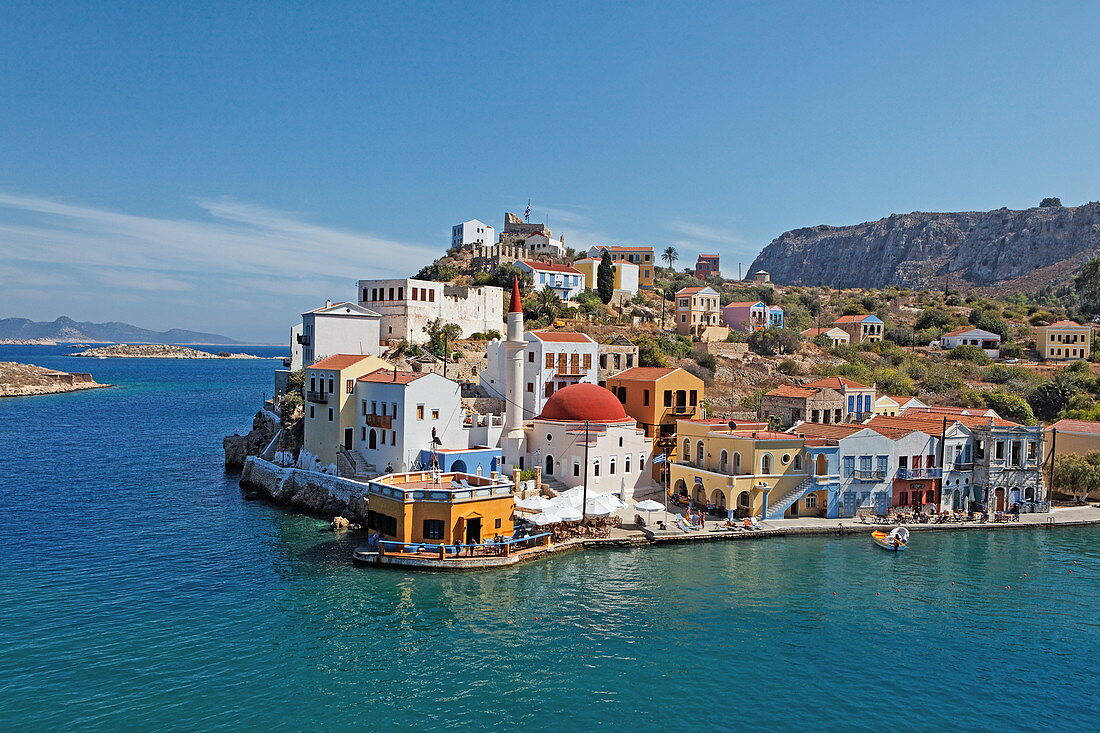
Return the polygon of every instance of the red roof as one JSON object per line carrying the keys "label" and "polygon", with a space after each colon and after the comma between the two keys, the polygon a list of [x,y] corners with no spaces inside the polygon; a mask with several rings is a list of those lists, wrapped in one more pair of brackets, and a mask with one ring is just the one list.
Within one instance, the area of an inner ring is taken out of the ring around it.
{"label": "red roof", "polygon": [[688,287],[677,291],[676,295],[689,295],[697,293],[710,286],[698,286],[696,287]]}
{"label": "red roof", "polygon": [[561,331],[533,330],[528,332],[538,339],[545,342],[578,343],[595,343],[592,339],[585,334],[576,332]]}
{"label": "red roof", "polygon": [[870,314],[864,314],[862,315],[848,315],[837,318],[833,323],[853,323],[860,322],[867,318],[872,317]]}
{"label": "red roof", "polygon": [[359,377],[357,381],[361,382],[380,383],[388,383],[405,385],[428,374],[427,372],[416,372],[386,369],[380,369],[363,376]]}
{"label": "red roof", "polygon": [[1062,432],[1087,433],[1100,435],[1100,422],[1070,419],[1063,419],[1048,426],[1048,429],[1053,429]]}
{"label": "red roof", "polygon": [[368,355],[359,355],[337,354],[328,357],[309,366],[308,369],[318,369],[341,370],[353,365],[365,359],[372,358]]}
{"label": "red roof", "polygon": [[608,378],[618,380],[620,379],[638,381],[655,381],[675,372],[681,370],[678,368],[635,367],[622,371]]}
{"label": "red roof", "polygon": [[824,334],[834,329],[831,327],[817,327],[813,328],[807,329],[801,332],[801,335],[815,336]]}
{"label": "red roof", "polygon": [[852,389],[870,389],[870,387],[842,377],[836,376],[821,379],[805,384],[804,387],[811,387],[828,388],[837,390]]}
{"label": "red roof", "polygon": [[781,385],[765,393],[766,396],[806,398],[811,397],[817,394],[819,390],[811,389],[806,389],[801,387],[790,385]]}
{"label": "red roof", "polygon": [[597,385],[586,383],[577,383],[557,391],[547,400],[538,419],[556,421],[610,423],[630,420],[619,400],[608,390]]}
{"label": "red roof", "polygon": [[1070,320],[1062,320],[1049,324],[1048,328],[1049,327],[1067,327],[1084,328],[1085,326],[1074,321]]}
{"label": "red roof", "polygon": [[808,423],[803,423],[791,428],[789,432],[800,435],[836,440],[845,438],[859,431],[867,428],[867,426],[857,424],[839,423],[830,424]]}
{"label": "red roof", "polygon": [[560,272],[564,273],[582,275],[580,271],[569,265],[521,260],[521,262],[535,270],[542,271]]}
{"label": "red roof", "polygon": [[518,281],[518,277],[514,277],[513,281],[509,313],[522,313],[522,303],[519,285]]}
{"label": "red roof", "polygon": [[725,307],[727,308],[732,307],[749,307],[754,306],[758,304],[762,304],[762,301],[744,301],[732,302],[728,303]]}
{"label": "red roof", "polygon": [[644,251],[653,252],[653,247],[639,246],[634,247],[628,246],[618,246],[596,245],[600,249],[604,249],[612,252],[619,251],[633,252]]}

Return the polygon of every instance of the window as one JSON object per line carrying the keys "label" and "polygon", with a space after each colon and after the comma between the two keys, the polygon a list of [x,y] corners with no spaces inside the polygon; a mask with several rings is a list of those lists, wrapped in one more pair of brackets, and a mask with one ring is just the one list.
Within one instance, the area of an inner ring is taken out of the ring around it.
{"label": "window", "polygon": [[719,470],[724,472],[727,468],[728,462],[728,454],[726,450],[722,450],[720,454],[719,466]]}
{"label": "window", "polygon": [[704,462],[704,452],[705,450],[703,441],[699,441],[697,444],[696,455],[696,460],[697,464],[701,466]]}
{"label": "window", "polygon": [[534,391],[534,385],[531,381],[527,383],[526,391],[529,393],[533,393]]}
{"label": "window", "polygon": [[639,463],[638,470],[641,471],[645,469],[645,462],[646,458],[645,454],[639,454]]}
{"label": "window", "polygon": [[580,464],[574,461],[573,466],[573,477],[580,477]]}
{"label": "window", "polygon": [[664,390],[664,407],[671,407],[673,403],[673,390]]}
{"label": "window", "polygon": [[328,421],[333,423],[334,419],[334,408],[330,407],[328,409]]}
{"label": "window", "polygon": [[612,475],[616,474],[616,459],[614,456],[609,459],[609,475]]}
{"label": "window", "polygon": [[1027,444],[1027,461],[1030,463],[1035,461],[1037,457],[1037,443],[1033,441],[1029,441]]}
{"label": "window", "polygon": [[533,351],[529,352],[528,353],[528,362],[530,363],[534,363],[535,359],[534,360],[535,355]]}
{"label": "window", "polygon": [[418,404],[416,408],[416,419],[420,420],[424,420],[425,406],[422,404]]}
{"label": "window", "polygon": [[547,382],[544,389],[545,397],[549,398],[549,397],[553,395],[554,391],[554,387],[552,382]]}
{"label": "window", "polygon": [[843,465],[843,473],[845,477],[850,477],[854,476],[855,468],[855,456],[844,456],[842,461]]}
{"label": "window", "polygon": [[908,505],[909,501],[908,500],[908,492],[901,492],[899,496],[899,504],[905,506],[903,505]]}
{"label": "window", "polygon": [[786,453],[782,455],[781,460],[782,464],[785,465],[789,464],[791,460],[791,455]]}
{"label": "window", "polygon": [[588,370],[592,369],[592,357],[590,353],[583,354],[583,369]]}
{"label": "window", "polygon": [[802,470],[802,465],[803,463],[802,456],[799,452],[799,454],[795,454],[794,459],[794,469],[797,471]]}
{"label": "window", "polygon": [[898,463],[900,470],[906,470],[908,467],[908,456],[899,456]]}
{"label": "window", "polygon": [[391,416],[395,422],[398,415],[398,407],[396,402],[391,405]]}
{"label": "window", "polygon": [[650,406],[650,389],[643,389],[643,406]]}
{"label": "window", "polygon": [[316,379],[313,375],[310,378],[310,391],[316,391]]}
{"label": "window", "polygon": [[690,444],[689,440],[685,438],[683,441],[682,455],[683,461],[690,461]]}
{"label": "window", "polygon": [[431,419],[434,420],[438,420],[440,416],[440,412],[439,409],[433,409],[431,412]]}
{"label": "window", "polygon": [[309,412],[309,416],[310,420],[315,418],[315,406],[311,405],[310,404]]}
{"label": "window", "polygon": [[631,457],[628,453],[624,458],[624,473],[630,474],[631,469]]}
{"label": "window", "polygon": [[437,519],[425,519],[423,522],[423,535],[425,539],[443,539],[444,535],[444,524],[443,520]]}
{"label": "window", "polygon": [[335,392],[334,386],[335,382],[333,377],[330,376],[328,379],[328,388],[327,392],[331,394]]}
{"label": "window", "polygon": [[859,470],[863,473],[869,473],[871,470],[872,460],[872,456],[859,456]]}
{"label": "window", "polygon": [[734,452],[733,457],[733,465],[736,470],[740,470],[741,466],[741,457],[739,452]]}
{"label": "window", "polygon": [[770,454],[764,454],[761,459],[761,474],[771,474],[771,458]]}
{"label": "window", "polygon": [[502,521],[500,518],[496,518],[498,519],[495,519],[494,528],[497,529],[501,529],[502,525]]}
{"label": "window", "polygon": [[689,403],[692,407],[697,405],[697,390],[690,390],[689,395]]}
{"label": "window", "polygon": [[593,475],[596,477],[600,476],[600,462],[597,458],[597,460],[593,461]]}
{"label": "window", "polygon": [[361,428],[361,440],[365,441],[367,437],[367,429],[364,425]]}
{"label": "window", "polygon": [[809,509],[816,508],[817,504],[817,499],[816,494],[811,493],[805,497],[805,507]]}
{"label": "window", "polygon": [[1005,445],[1004,441],[996,441],[995,446],[995,459],[999,460],[1003,460],[1005,456]]}

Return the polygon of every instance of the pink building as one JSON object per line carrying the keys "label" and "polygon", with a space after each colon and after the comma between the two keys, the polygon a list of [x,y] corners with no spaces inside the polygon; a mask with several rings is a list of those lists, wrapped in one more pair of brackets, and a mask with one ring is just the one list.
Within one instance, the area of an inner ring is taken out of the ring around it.
{"label": "pink building", "polygon": [[755,331],[775,327],[779,328],[784,326],[784,313],[781,307],[775,306],[768,306],[762,301],[745,301],[743,302],[731,302],[723,308],[723,322],[732,329],[743,331]]}

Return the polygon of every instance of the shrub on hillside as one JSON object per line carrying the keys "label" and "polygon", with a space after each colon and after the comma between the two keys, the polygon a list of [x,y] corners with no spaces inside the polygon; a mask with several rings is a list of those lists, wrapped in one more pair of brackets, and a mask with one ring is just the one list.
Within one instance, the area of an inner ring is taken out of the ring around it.
{"label": "shrub on hillside", "polygon": [[695,357],[695,362],[701,367],[711,372],[712,372],[716,369],[717,365],[716,357],[712,354],[707,352],[702,352]]}
{"label": "shrub on hillside", "polygon": [[1067,380],[1048,380],[1037,387],[1028,395],[1027,400],[1035,416],[1039,419],[1046,421],[1056,420],[1068,404],[1070,400],[1078,391]]}
{"label": "shrub on hillside", "polygon": [[916,385],[908,375],[897,369],[884,367],[873,371],[872,379],[879,393],[902,395],[912,395],[916,393]]}
{"label": "shrub on hillside", "polygon": [[956,347],[948,353],[949,358],[961,361],[966,361],[981,365],[986,365],[992,363],[991,358],[978,346],[968,344],[964,344]]}
{"label": "shrub on hillside", "polygon": [[963,385],[957,369],[939,365],[930,366],[921,384],[922,390],[935,394],[943,394],[959,388]]}
{"label": "shrub on hillside", "polygon": [[766,356],[770,356],[778,354],[789,354],[797,351],[801,340],[799,335],[788,329],[771,328],[753,332],[748,339],[749,348],[755,353]]}
{"label": "shrub on hillside", "polygon": [[993,409],[1005,419],[1031,426],[1037,422],[1031,407],[1025,399],[1017,395],[1001,391],[987,392],[983,396],[987,407]]}
{"label": "shrub on hillside", "polygon": [[925,308],[918,316],[914,324],[914,329],[918,331],[931,328],[936,328],[943,329],[952,323],[952,315],[945,311],[935,308]]}

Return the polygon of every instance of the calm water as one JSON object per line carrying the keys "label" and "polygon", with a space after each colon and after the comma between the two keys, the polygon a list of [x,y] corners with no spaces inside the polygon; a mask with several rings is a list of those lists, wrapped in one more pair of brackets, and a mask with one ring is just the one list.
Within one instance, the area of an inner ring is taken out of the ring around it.
{"label": "calm water", "polygon": [[1097,717],[1089,692],[1100,678],[1100,531],[1082,530],[918,534],[906,556],[887,555],[862,538],[815,538],[577,554],[497,573],[439,576],[354,568],[348,560],[352,542],[338,540],[318,521],[242,500],[234,478],[222,472],[221,435],[246,430],[275,363],[73,359],[50,347],[0,347],[0,360],[22,360],[70,370],[86,369],[119,388],[64,395],[0,400],[0,518],[0,729],[171,730],[418,730],[446,727],[481,730],[637,730],[758,727],[765,730],[812,729],[1094,729]]}

